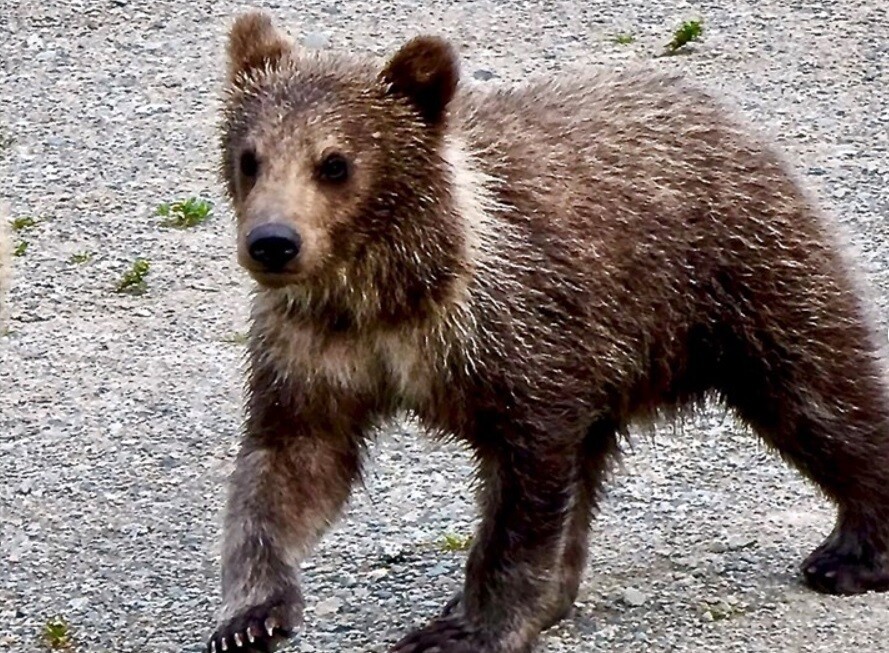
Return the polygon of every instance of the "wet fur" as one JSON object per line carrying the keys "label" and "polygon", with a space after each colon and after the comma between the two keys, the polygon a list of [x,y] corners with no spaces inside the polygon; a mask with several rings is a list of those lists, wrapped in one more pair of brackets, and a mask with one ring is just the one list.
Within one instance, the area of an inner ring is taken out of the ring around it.
{"label": "wet fur", "polygon": [[[260,15],[238,20],[230,37],[230,83],[223,128],[223,174],[238,217],[239,235],[270,212],[308,235],[298,281],[280,288],[258,287],[253,304],[246,431],[230,489],[223,560],[223,610],[210,646],[285,636],[299,624],[303,605],[296,578],[298,563],[339,513],[360,473],[361,461],[371,431],[401,409],[413,412],[431,432],[467,442],[478,459],[482,521],[469,557],[464,590],[440,616],[395,645],[398,653],[528,652],[539,631],[566,615],[576,594],[602,480],[629,425],[668,416],[713,396],[728,405],[787,460],[816,483],[839,508],[837,531],[805,564],[806,581],[821,592],[846,593],[889,589],[889,397],[885,364],[851,265],[835,243],[838,232],[807,196],[780,157],[709,95],[678,77],[643,70],[595,73],[578,82],[543,80],[492,92],[457,86],[457,62],[447,43],[429,37],[410,42],[380,70],[368,62],[299,53]],[[355,181],[342,192],[316,187],[306,162],[331,143],[347,149],[355,164]],[[248,183],[236,174],[239,151],[248,142],[263,152],[264,172]]]}

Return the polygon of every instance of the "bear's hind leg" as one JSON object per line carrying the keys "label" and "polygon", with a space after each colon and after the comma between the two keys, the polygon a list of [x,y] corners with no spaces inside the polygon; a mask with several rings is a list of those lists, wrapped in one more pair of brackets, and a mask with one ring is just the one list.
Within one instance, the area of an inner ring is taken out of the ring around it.
{"label": "bear's hind leg", "polygon": [[832,594],[851,594],[889,590],[889,394],[883,362],[866,322],[848,302],[838,300],[829,319],[797,322],[793,329],[760,334],[754,347],[748,342],[726,357],[721,385],[725,398],[752,427],[787,460],[817,484],[838,506],[838,521],[832,535],[808,557],[801,567],[806,583],[815,590]]}

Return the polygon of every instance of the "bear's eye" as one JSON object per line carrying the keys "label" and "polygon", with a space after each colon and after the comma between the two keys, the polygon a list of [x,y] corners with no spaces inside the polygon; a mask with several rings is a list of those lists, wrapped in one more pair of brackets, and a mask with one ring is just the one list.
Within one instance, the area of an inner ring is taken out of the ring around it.
{"label": "bear's eye", "polygon": [[254,151],[250,150],[246,150],[241,155],[239,161],[239,166],[241,174],[249,178],[253,178],[257,175],[259,168],[259,162]]}
{"label": "bear's eye", "polygon": [[349,163],[342,154],[334,152],[326,155],[321,162],[318,169],[319,177],[324,181],[336,183],[341,183],[346,180],[349,174]]}

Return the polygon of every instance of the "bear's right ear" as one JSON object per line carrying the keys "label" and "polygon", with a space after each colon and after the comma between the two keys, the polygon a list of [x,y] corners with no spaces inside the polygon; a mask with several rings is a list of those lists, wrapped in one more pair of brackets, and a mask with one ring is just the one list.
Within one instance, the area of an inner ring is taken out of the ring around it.
{"label": "bear's right ear", "polygon": [[237,17],[229,32],[228,43],[228,76],[230,84],[234,82],[243,74],[279,61],[291,50],[292,46],[288,39],[275,28],[269,16],[262,11],[251,11]]}
{"label": "bear's right ear", "polygon": [[437,125],[442,121],[448,104],[455,93],[459,77],[459,66],[456,54],[451,46],[445,40],[435,37],[423,36],[415,38],[404,45],[390,60],[381,74],[381,79],[389,85],[389,92],[404,97],[412,103],[427,123]]}

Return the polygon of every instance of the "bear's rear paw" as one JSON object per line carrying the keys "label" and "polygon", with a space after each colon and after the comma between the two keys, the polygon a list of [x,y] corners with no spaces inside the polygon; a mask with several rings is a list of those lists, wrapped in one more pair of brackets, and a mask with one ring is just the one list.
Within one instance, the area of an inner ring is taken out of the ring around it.
{"label": "bear's rear paw", "polygon": [[290,637],[294,628],[298,625],[287,602],[273,599],[243,611],[219,626],[207,642],[207,653],[221,653],[229,651],[241,653],[249,652],[270,653]]}
{"label": "bear's rear paw", "polygon": [[855,533],[842,531],[833,535],[807,558],[801,566],[806,585],[819,592],[838,595],[850,595],[873,591],[889,591],[889,557],[885,552],[876,550],[872,544],[864,541]]}
{"label": "bear's rear paw", "polygon": [[487,642],[480,632],[470,626],[462,616],[456,614],[448,617],[438,617],[425,626],[410,633],[390,649],[391,653],[500,653],[499,649]]}

